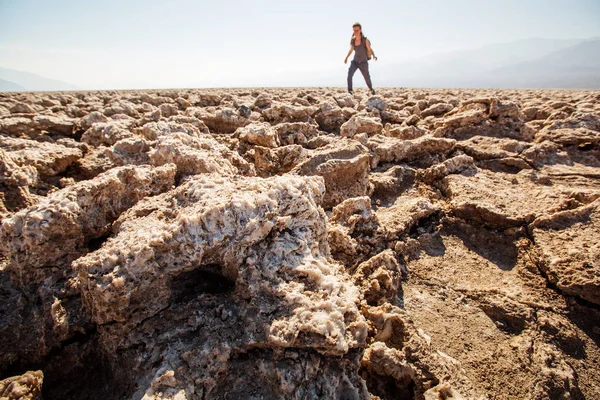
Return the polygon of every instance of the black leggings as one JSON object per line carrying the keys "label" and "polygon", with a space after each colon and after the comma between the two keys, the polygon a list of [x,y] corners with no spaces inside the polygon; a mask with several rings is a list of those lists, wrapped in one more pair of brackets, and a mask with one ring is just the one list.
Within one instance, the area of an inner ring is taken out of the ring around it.
{"label": "black leggings", "polygon": [[348,90],[352,92],[353,86],[353,77],[357,69],[360,69],[361,72],[369,89],[372,89],[372,84],[369,72],[368,61],[365,61],[358,63],[356,61],[352,61],[349,68],[347,80]]}

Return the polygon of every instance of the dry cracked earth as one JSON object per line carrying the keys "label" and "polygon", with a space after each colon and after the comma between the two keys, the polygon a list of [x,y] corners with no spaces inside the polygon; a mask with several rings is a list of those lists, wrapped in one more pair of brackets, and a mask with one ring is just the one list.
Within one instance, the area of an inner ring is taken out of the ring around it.
{"label": "dry cracked earth", "polygon": [[538,91],[381,89],[377,96],[349,95],[342,89],[296,89],[185,90],[0,94],[0,398],[5,399],[564,399],[600,399],[600,91]]}

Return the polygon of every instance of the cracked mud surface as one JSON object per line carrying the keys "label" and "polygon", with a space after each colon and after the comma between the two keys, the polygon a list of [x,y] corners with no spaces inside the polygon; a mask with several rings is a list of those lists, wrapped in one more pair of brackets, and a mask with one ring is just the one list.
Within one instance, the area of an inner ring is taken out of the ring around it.
{"label": "cracked mud surface", "polygon": [[180,90],[0,94],[0,399],[269,399],[273,398],[406,399],[597,399],[600,391],[600,91],[574,91],[381,89],[377,96],[349,95],[340,89],[278,89]]}

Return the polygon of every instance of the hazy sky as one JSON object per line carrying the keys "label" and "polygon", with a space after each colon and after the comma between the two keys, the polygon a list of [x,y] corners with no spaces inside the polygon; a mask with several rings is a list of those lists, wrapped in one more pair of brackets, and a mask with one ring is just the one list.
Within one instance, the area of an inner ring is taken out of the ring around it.
{"label": "hazy sky", "polygon": [[172,87],[189,86],[249,86],[266,84],[280,76],[309,74],[313,71],[340,69],[340,85],[344,84],[346,69],[343,60],[348,49],[352,22],[360,21],[382,65],[437,52],[477,47],[482,45],[534,37],[553,38],[584,38],[600,36],[600,0],[452,0],[379,0],[372,2],[343,0],[266,1],[105,0],[88,1],[80,0],[0,0],[0,66],[28,71],[74,84],[82,88]]}

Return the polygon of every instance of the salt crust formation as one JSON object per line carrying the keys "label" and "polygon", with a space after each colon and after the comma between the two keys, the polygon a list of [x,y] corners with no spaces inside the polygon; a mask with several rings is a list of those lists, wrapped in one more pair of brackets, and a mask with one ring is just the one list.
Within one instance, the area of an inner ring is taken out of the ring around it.
{"label": "salt crust formation", "polygon": [[371,97],[359,90],[354,97],[339,89],[303,89],[297,88],[0,94],[0,399],[317,399],[600,399],[600,93],[591,91],[427,90],[383,89]]}

